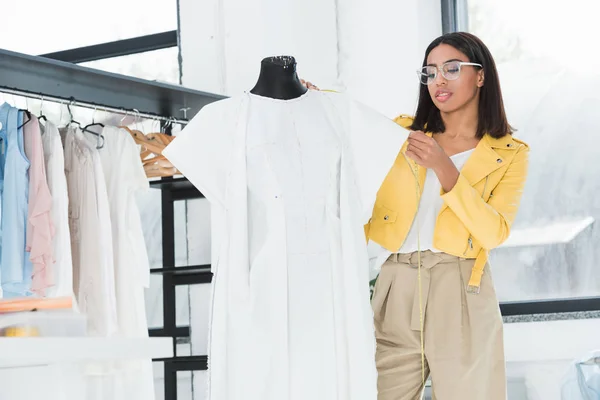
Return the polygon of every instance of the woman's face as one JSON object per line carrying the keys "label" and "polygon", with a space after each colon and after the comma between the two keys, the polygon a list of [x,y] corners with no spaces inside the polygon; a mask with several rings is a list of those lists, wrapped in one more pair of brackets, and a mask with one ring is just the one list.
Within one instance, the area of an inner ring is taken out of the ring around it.
{"label": "woman's face", "polygon": [[[441,112],[450,113],[462,109],[468,105],[473,104],[477,105],[479,99],[478,95],[480,89],[483,85],[483,72],[480,68],[472,66],[462,65],[460,68],[460,74],[457,80],[447,80],[438,69],[435,81],[428,84],[428,89],[431,97],[435,105]],[[450,45],[442,44],[433,49],[429,54],[427,58],[427,64],[431,66],[440,67],[449,61],[454,61],[471,62],[466,55]]]}

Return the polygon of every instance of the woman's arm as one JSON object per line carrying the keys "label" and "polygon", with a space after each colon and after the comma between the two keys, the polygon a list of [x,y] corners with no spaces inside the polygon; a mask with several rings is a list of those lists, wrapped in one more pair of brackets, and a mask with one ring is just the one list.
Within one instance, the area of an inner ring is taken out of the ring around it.
{"label": "woman's arm", "polygon": [[508,238],[511,226],[518,209],[527,175],[528,165],[529,148],[525,145],[520,147],[502,179],[491,193],[490,198],[487,202],[482,198],[480,193],[472,187],[465,177],[460,174],[452,189],[441,196],[446,203],[463,223],[477,241],[486,249],[492,249],[500,245]]}

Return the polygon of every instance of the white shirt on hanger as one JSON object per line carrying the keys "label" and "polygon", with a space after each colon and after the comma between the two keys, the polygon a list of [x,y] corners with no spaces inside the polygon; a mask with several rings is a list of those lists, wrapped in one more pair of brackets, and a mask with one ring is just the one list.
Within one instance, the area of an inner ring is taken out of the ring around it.
{"label": "white shirt on hanger", "polygon": [[[142,165],[139,147],[127,131],[117,127],[107,126],[102,129],[105,144],[98,150],[102,164],[109,203],[112,232],[112,243],[114,258],[118,324],[119,335],[127,337],[148,338],[148,327],[145,307],[144,288],[149,287],[149,262],[140,219],[140,214],[135,197],[137,193],[148,190],[149,184]],[[145,400],[153,398],[154,392],[152,361],[148,360],[135,360],[118,363],[117,384],[113,400]]]}
{"label": "white shirt on hanger", "polygon": [[40,124],[42,131],[42,140],[47,181],[52,197],[52,206],[51,215],[55,230],[53,241],[55,264],[54,263],[55,285],[47,289],[47,297],[73,296],[73,268],[69,227],[68,210],[69,206],[67,185],[65,173],[65,163],[62,142],[57,127],[48,120],[44,125]]}
{"label": "white shirt on hanger", "polygon": [[88,137],[77,128],[69,127],[65,139],[65,167],[69,196],[69,217],[73,263],[74,292],[81,310],[88,318],[88,334],[92,336],[114,336],[118,330],[117,320],[112,231],[108,198],[102,166],[96,145],[96,139]]}

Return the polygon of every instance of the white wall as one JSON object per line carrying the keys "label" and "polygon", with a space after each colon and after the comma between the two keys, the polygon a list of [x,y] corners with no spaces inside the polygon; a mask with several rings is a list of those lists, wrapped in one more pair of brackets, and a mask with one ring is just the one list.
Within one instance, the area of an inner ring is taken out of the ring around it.
{"label": "white wall", "polygon": [[252,88],[257,79],[262,57],[274,55],[292,55],[296,57],[300,76],[322,87],[342,90],[390,116],[413,112],[418,86],[415,70],[419,68],[427,44],[441,33],[440,0],[372,0],[368,2],[355,0],[180,0],[181,40],[183,84],[200,90],[228,95],[235,95]]}

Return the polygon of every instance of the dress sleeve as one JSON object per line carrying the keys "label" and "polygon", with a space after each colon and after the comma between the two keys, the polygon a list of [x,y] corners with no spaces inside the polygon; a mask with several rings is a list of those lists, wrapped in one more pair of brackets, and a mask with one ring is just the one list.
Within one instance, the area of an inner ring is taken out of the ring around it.
{"label": "dress sleeve", "polygon": [[238,106],[242,102],[238,99],[226,99],[204,106],[199,112],[165,149],[162,154],[212,203],[224,206],[226,185],[233,134],[235,128]]}
{"label": "dress sleeve", "polygon": [[355,175],[355,180],[361,202],[361,215],[363,223],[367,223],[371,216],[377,193],[386,176],[392,167],[402,147],[408,136],[409,131],[388,118],[365,105],[354,101],[350,101],[348,111],[348,119],[349,123],[347,131],[349,139],[348,143],[354,165]]}

